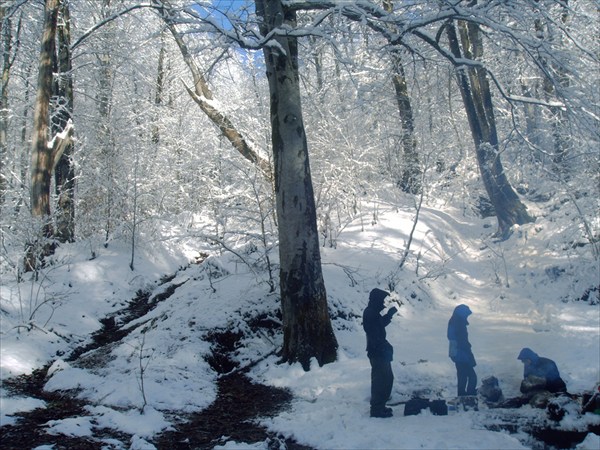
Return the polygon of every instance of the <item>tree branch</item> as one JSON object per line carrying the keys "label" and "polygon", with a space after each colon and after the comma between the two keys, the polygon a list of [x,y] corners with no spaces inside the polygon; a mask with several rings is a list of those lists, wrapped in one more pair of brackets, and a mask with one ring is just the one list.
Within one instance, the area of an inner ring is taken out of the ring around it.
{"label": "tree branch", "polygon": [[137,4],[130,7],[124,9],[99,22],[92,27],[76,40],[71,46],[71,50],[74,50],[76,48],[86,39],[94,32],[116,19],[133,11],[139,9],[147,8],[156,9],[162,9],[162,6],[158,5],[150,4]]}

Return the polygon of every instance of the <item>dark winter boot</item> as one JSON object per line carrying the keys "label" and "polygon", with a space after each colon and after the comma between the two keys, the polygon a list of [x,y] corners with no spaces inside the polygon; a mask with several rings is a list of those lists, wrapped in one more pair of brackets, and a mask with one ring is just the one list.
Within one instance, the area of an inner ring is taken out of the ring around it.
{"label": "dark winter boot", "polygon": [[382,418],[388,418],[393,416],[393,412],[391,408],[387,407],[382,408],[384,409],[377,409],[375,410],[371,409],[370,415],[371,417]]}

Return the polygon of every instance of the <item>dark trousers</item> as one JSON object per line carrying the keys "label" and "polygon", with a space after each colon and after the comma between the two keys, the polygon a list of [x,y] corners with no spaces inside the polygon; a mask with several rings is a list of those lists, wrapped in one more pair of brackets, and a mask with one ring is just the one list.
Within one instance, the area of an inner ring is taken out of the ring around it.
{"label": "dark trousers", "polygon": [[471,364],[465,363],[455,363],[456,367],[457,375],[457,380],[458,384],[457,386],[458,396],[472,395],[476,395],[477,377],[473,367]]}
{"label": "dark trousers", "polygon": [[371,398],[370,403],[372,412],[382,411],[385,407],[385,405],[391,394],[394,378],[391,366],[391,362],[383,358],[376,358],[369,358],[371,366]]}

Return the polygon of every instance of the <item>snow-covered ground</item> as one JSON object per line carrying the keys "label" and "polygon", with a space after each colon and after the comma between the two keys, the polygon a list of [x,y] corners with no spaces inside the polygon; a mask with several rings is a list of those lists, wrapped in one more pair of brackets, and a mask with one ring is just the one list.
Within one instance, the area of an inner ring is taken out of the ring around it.
{"label": "snow-covered ground", "polygon": [[[492,374],[498,378],[505,397],[517,396],[523,368],[516,355],[525,346],[555,361],[571,393],[591,391],[600,379],[600,305],[574,300],[599,282],[599,262],[592,257],[591,246],[569,246],[556,224],[541,218],[535,223],[518,228],[507,242],[494,242],[495,219],[464,218],[459,210],[423,208],[411,247],[411,253],[402,271],[397,271],[412,225],[414,211],[380,207],[378,222],[362,228],[360,219],[344,230],[334,248],[322,248],[323,269],[339,348],[338,362],[304,372],[299,365],[279,365],[273,355],[252,367],[250,376],[263,383],[291,389],[295,397],[290,408],[260,423],[303,444],[322,449],[447,449],[530,449],[524,437],[485,429],[486,411],[463,411],[437,417],[426,411],[418,416],[404,417],[401,402],[422,389],[432,397],[449,398],[455,396],[455,370],[447,355],[446,325],[454,306],[465,302],[471,309],[469,332],[480,380]],[[248,330],[247,314],[272,313],[278,308],[278,296],[268,293],[265,273],[248,267],[231,254],[210,257],[203,264],[186,265],[201,251],[208,251],[206,244],[189,238],[138,249],[134,271],[129,270],[130,246],[113,243],[106,249],[98,246],[95,259],[90,259],[89,247],[84,242],[61,247],[54,264],[38,282],[3,279],[0,305],[2,322],[1,379],[28,372],[53,361],[46,390],[75,389],[92,404],[86,416],[47,423],[54,433],[91,435],[92,426],[107,426],[134,435],[129,448],[152,449],[151,437],[169,427],[166,410],[197,411],[209,405],[216,397],[216,375],[205,360],[211,345],[202,338],[213,328]],[[395,380],[391,403],[397,403],[393,419],[369,418],[370,370],[360,318],[372,287],[388,289],[391,282],[395,288],[387,303],[402,303],[388,330],[388,339],[395,347],[393,366]],[[113,346],[104,366],[75,367],[60,359],[101,326],[99,320],[124,306],[141,289],[155,289],[161,276],[178,272],[170,284],[181,284],[174,294],[137,322],[139,326],[121,342]],[[236,356],[242,365],[258,360],[280,344],[281,336],[249,334]],[[11,414],[41,406],[38,400],[8,397],[2,389],[1,425],[15,422]],[[267,443],[228,442],[219,448],[267,448]],[[578,448],[600,449],[600,437],[591,434]],[[527,415],[532,409],[525,406],[520,413]]]}

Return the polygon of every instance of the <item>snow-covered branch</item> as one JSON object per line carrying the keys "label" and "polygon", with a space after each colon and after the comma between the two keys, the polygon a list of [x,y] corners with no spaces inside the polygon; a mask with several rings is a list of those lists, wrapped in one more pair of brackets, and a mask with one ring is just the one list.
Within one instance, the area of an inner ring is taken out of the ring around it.
{"label": "snow-covered branch", "polygon": [[55,135],[48,143],[48,147],[51,151],[52,159],[52,169],[54,170],[64,151],[72,142],[72,138],[74,131],[74,127],[73,123],[71,119],[69,119],[64,129],[60,132]]}
{"label": "snow-covered branch", "polygon": [[155,9],[162,9],[163,6],[149,3],[145,4],[141,3],[142,4],[136,4],[115,13],[97,23],[80,36],[71,46],[71,50],[75,49],[92,34],[99,29],[122,16],[128,14],[133,11],[140,9],[148,8]]}

